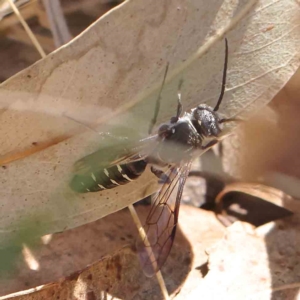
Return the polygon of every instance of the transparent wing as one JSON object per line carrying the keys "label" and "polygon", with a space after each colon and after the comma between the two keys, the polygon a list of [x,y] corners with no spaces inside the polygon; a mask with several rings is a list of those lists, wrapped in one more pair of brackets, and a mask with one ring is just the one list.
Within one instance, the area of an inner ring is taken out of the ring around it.
{"label": "transparent wing", "polygon": [[103,171],[112,168],[113,166],[134,164],[138,166],[141,172],[145,169],[146,163],[144,160],[151,152],[157,142],[156,136],[152,136],[143,140],[137,141],[122,140],[112,144],[103,147],[97,151],[80,159],[74,164],[72,177],[69,184],[72,190],[81,193],[85,193],[89,191],[95,192],[101,190],[101,187],[99,187],[97,179],[101,178]]}
{"label": "transparent wing", "polygon": [[148,156],[152,149],[154,149],[156,145],[157,135],[154,135],[139,141],[122,140],[112,144],[108,146],[105,146],[93,153],[84,157],[76,162],[75,163],[73,169],[73,173],[83,175],[88,175],[92,172],[99,169],[108,168],[117,164],[125,164],[139,160],[140,160]]}
{"label": "transparent wing", "polygon": [[[165,262],[169,254],[172,247],[176,232],[181,198],[186,179],[190,169],[191,163],[188,163],[179,168],[175,167],[171,167],[168,173],[166,174],[168,179],[164,182],[162,187],[158,193],[154,196],[154,200],[149,214],[146,220],[144,227],[146,234],[146,238],[137,240],[137,247],[139,258],[141,262],[143,270],[146,276],[151,277],[159,270]],[[177,193],[174,208],[169,201],[170,197],[178,183]]]}

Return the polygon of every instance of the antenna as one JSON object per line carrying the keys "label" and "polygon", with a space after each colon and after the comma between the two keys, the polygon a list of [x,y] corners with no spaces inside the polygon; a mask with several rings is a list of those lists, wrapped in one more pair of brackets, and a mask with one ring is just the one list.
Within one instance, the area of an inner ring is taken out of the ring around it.
{"label": "antenna", "polygon": [[222,101],[224,95],[226,82],[227,67],[228,61],[228,41],[226,37],[225,40],[225,58],[223,72],[222,84],[221,91],[218,101],[214,109],[214,111],[218,111],[220,105]]}

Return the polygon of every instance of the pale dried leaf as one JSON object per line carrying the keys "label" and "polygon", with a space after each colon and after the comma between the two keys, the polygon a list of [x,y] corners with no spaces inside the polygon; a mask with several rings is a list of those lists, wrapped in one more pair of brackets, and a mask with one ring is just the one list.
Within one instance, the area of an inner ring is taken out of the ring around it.
{"label": "pale dried leaf", "polygon": [[206,299],[220,299],[221,294],[223,299],[228,299],[232,300],[239,299],[277,299],[296,299],[300,285],[300,281],[298,265],[299,255],[298,247],[299,241],[299,213],[290,218],[266,225],[264,229],[258,228],[256,231],[245,223],[235,223],[230,227],[228,227],[227,232],[223,240],[219,242],[208,251],[209,257],[209,270],[208,274],[195,291],[190,295],[191,299],[197,296]]}
{"label": "pale dried leaf", "polygon": [[[14,13],[13,12],[9,3],[7,0],[0,0],[0,21],[6,16],[12,13]],[[31,0],[13,0],[13,1],[17,7],[21,6],[26,3],[30,1]]]}
{"label": "pale dried leaf", "polygon": [[[126,113],[124,117],[112,119],[145,131],[151,118],[158,85],[161,81],[166,62],[171,62],[170,81],[165,87],[159,122],[164,121],[174,113],[176,105],[176,90],[179,78],[184,77],[183,98],[185,110],[204,102],[214,105],[219,94],[221,73],[224,59],[224,43],[222,34],[226,33],[230,46],[230,58],[227,89],[221,111],[228,115],[254,110],[269,102],[299,66],[298,50],[300,33],[298,29],[300,17],[298,4],[294,0],[278,1],[209,1],[204,0],[166,1],[159,0],[147,2],[140,0],[126,2],[101,18],[73,41],[1,85],[1,162],[8,168],[0,170],[0,184],[2,206],[0,214],[1,240],[10,235],[13,230],[24,226],[24,220],[36,217],[40,234],[63,230],[97,219],[124,207],[154,191],[156,179],[147,174],[132,185],[101,193],[79,196],[67,189],[73,163],[84,155],[97,149],[102,142],[93,132],[83,132],[86,128],[69,119],[65,115],[87,122],[91,125],[110,120],[111,116],[121,112]],[[199,60],[190,59],[201,45]],[[250,12],[245,18],[245,6]]]}

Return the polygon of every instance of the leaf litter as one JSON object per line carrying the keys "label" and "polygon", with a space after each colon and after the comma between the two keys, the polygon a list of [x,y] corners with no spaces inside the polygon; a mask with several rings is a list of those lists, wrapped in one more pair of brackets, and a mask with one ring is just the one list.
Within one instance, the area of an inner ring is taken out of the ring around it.
{"label": "leaf litter", "polygon": [[[89,153],[98,147],[101,141],[94,141],[96,134],[91,132],[78,133],[83,130],[82,126],[65,117],[66,112],[77,120],[90,120],[92,126],[99,123],[102,117],[116,108],[122,99],[134,99],[141,89],[146,95],[164,67],[153,63],[160,56],[171,57],[158,47],[154,52],[156,56],[145,63],[137,63],[144,67],[150,64],[154,66],[150,74],[135,73],[136,67],[131,69],[122,69],[117,78],[125,71],[133,73],[124,80],[118,81],[117,90],[106,89],[96,91],[93,84],[98,77],[107,78],[100,74],[82,91],[78,82],[87,82],[80,77],[92,76],[86,72],[85,62],[95,61],[93,56],[99,48],[93,49],[96,37],[102,34],[97,28],[97,24],[104,24],[105,16],[69,45],[55,52],[46,59],[17,75],[2,85],[3,91],[2,111],[3,135],[5,142],[1,151],[6,159],[12,154],[21,153],[36,143],[41,145],[62,136],[57,145],[38,150],[35,154],[5,164],[2,175],[2,198],[11,201],[3,210],[2,226],[5,238],[13,225],[19,225],[23,215],[39,213],[35,208],[42,204],[42,211],[53,211],[57,217],[57,209],[62,210],[62,214],[53,220],[50,212],[50,224],[45,231],[52,232],[74,227],[97,219],[123,207],[145,196],[146,177],[136,184],[136,191],[134,195],[124,190],[127,196],[120,200],[121,192],[108,194],[100,198],[93,195],[90,200],[80,199],[69,209],[68,202],[73,195],[58,191],[61,182],[66,183],[73,162],[85,153]],[[299,8],[294,1],[269,1],[263,3],[257,2],[250,14],[227,35],[231,41],[232,57],[229,75],[228,91],[226,95],[224,113],[236,114],[242,111],[249,112],[257,110],[272,99],[274,95],[285,83],[300,65],[297,53],[299,38],[297,33]],[[217,63],[221,58],[222,43],[218,43],[194,67],[183,75],[187,83],[185,89],[187,101],[184,106],[189,109],[199,103],[199,97],[209,103],[215,94],[215,76],[219,72]],[[196,35],[191,37],[191,52],[187,54],[184,50],[174,50],[170,60],[174,65],[199,47],[199,42],[208,41],[204,38],[212,27],[217,31],[223,26],[224,15],[238,11],[240,7],[224,5],[220,8],[214,22],[207,21],[209,26],[200,32],[200,38]],[[108,14],[105,18],[110,18],[106,30],[110,29],[111,23],[115,26],[132,8],[133,12],[142,3],[128,1],[112,14]],[[210,254],[209,271],[203,282],[207,289],[200,290],[203,295],[207,292],[215,265],[221,268],[217,257]],[[264,277],[256,288],[258,294],[262,288],[268,287],[274,278],[268,277],[263,265],[262,269],[254,268],[252,275],[259,271]],[[263,251],[263,240],[256,237],[256,232],[249,230],[248,240],[254,238],[260,251],[261,261],[266,262],[267,253]],[[123,120],[128,121],[128,115],[138,119],[136,111],[141,112],[140,119],[149,108],[145,108],[153,101],[147,100],[146,106],[134,107]],[[170,103],[167,99],[159,117],[164,121],[172,112]],[[164,98],[169,99],[176,89],[176,79],[166,86]],[[245,295],[250,291],[238,284],[242,289],[227,289],[230,296]],[[228,263],[229,272],[233,268],[232,277],[228,276],[227,284],[241,278],[240,273],[233,272],[238,268]],[[171,23],[176,19],[178,28],[189,31],[191,27],[185,27],[172,15],[175,11],[173,6],[168,19]],[[69,83],[63,80],[60,86],[55,83],[64,76],[65,72],[71,70],[72,77],[68,77]],[[202,70],[208,77],[196,82],[194,72]],[[227,229],[237,233],[237,239],[242,247],[244,236],[238,233],[242,230]],[[104,90],[108,91],[103,95],[113,101],[105,102],[99,96]],[[164,33],[174,39],[178,34],[171,35],[166,24]],[[288,22],[283,24],[278,21],[283,18],[282,13],[286,14]],[[189,5],[194,1],[186,1],[185,14],[189,11]],[[198,0],[197,4],[203,10],[206,6]],[[187,17],[184,13],[181,21],[186,25]],[[266,24],[273,13],[272,26]],[[28,84],[28,73],[35,81]],[[248,264],[247,258],[242,256],[239,260]],[[112,57],[104,60],[106,64],[113,61]],[[128,84],[128,80],[135,83],[134,89]],[[7,135],[13,130],[17,130],[15,135]],[[290,232],[286,231],[285,236],[288,241]],[[230,232],[225,240],[231,241]],[[261,292],[271,294],[272,289]],[[65,141],[65,136],[75,136]],[[107,196],[112,202],[107,205]],[[195,26],[193,18],[190,26]],[[124,52],[130,53],[132,47]],[[151,16],[145,9],[145,15]],[[92,72],[100,71],[92,68]],[[286,48],[281,45],[286,42]],[[177,44],[175,49],[181,49]],[[280,285],[274,288],[280,290]],[[96,206],[101,209],[95,211]],[[220,291],[224,287],[220,284]],[[106,204],[100,202],[105,200]]]}
{"label": "leaf litter", "polygon": [[[230,27],[232,21],[236,27],[226,34],[230,44],[229,78],[223,111],[229,115],[245,110],[255,110],[271,100],[272,96],[280,89],[298,67],[297,51],[299,39],[297,30],[293,29],[298,22],[295,1],[283,1],[254,2],[250,8],[249,1],[228,4],[217,1],[209,4],[205,1],[189,1],[173,3],[157,1],[145,10],[143,1],[128,1],[101,18],[73,41],[7,81],[1,85],[1,134],[3,140],[1,153],[5,159],[5,169],[0,170],[1,196],[3,203],[1,211],[1,227],[5,233],[19,226],[17,221],[27,214],[40,214],[40,209],[51,214],[45,233],[60,231],[98,219],[146,196],[156,189],[154,179],[149,173],[135,183],[131,193],[125,185],[117,189],[118,193],[107,191],[102,194],[79,196],[68,191],[68,183],[74,161],[96,150],[103,142],[95,132],[87,131],[84,127],[64,116],[68,115],[80,121],[88,121],[89,125],[94,126],[111,112],[133,99],[138,99],[147,93],[156,82],[160,82],[166,61],[170,61],[171,71],[188,58],[201,46],[212,40],[215,34]],[[224,44],[220,36],[216,36],[217,43],[200,59],[181,75],[185,82],[183,87],[184,109],[188,109],[204,102],[211,104],[216,98],[219,88],[219,77],[223,60]],[[130,121],[142,128],[148,127],[148,122],[156,95],[152,95],[128,112],[126,118],[116,118],[130,127]],[[175,110],[176,89],[178,82],[175,78],[164,88],[162,109],[158,121],[166,120]],[[9,163],[9,156],[13,157],[29,148],[35,148],[32,144],[43,145],[65,135],[74,137],[44,149],[36,147],[36,153]],[[249,7],[249,14],[238,23],[234,23],[245,7]],[[274,28],[268,31],[264,30],[269,22],[269,16],[273,14]],[[288,23],[277,22],[276,17],[287,19]],[[154,34],[153,28],[159,28],[160,35]],[[276,51],[278,58],[273,58]],[[148,182],[153,186],[147,188]],[[123,49],[120,53],[115,49]],[[117,24],[127,24],[121,27]],[[6,237],[1,234],[0,239]]]}

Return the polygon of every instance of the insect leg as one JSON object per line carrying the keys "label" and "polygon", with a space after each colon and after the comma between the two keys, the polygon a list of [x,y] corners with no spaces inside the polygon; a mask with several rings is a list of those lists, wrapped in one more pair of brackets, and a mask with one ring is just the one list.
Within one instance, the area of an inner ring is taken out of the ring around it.
{"label": "insect leg", "polygon": [[169,62],[168,61],[166,68],[163,80],[159,93],[158,97],[156,101],[154,113],[154,115],[150,123],[148,133],[151,134],[154,126],[156,124],[159,111],[160,107],[161,95],[166,78],[168,71],[169,66]]}
{"label": "insect leg", "polygon": [[171,123],[176,123],[180,117],[181,114],[183,109],[181,98],[181,87],[183,83],[183,79],[182,78],[179,82],[177,96],[178,96],[178,100],[177,111],[176,116],[171,118]]}
{"label": "insect leg", "polygon": [[223,118],[225,119],[221,119],[219,122],[219,123],[234,122],[241,122],[245,121],[239,118]]}
{"label": "insect leg", "polygon": [[159,178],[159,183],[169,183],[170,179],[168,175],[163,171],[152,166],[151,167],[151,171],[155,176]]}
{"label": "insect leg", "polygon": [[218,140],[213,140],[211,141],[207,144],[205,146],[201,146],[201,149],[204,150],[205,150],[212,147],[213,146],[218,143]]}

